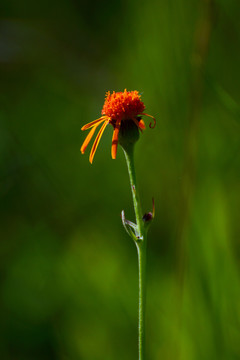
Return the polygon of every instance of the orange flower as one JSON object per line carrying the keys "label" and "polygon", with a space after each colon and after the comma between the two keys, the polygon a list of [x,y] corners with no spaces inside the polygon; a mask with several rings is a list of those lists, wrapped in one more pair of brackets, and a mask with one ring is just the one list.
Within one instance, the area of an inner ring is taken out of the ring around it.
{"label": "orange flower", "polygon": [[89,159],[90,163],[92,163],[95,153],[102,135],[107,125],[111,124],[114,128],[112,140],[112,151],[111,149],[112,158],[115,159],[117,152],[119,130],[120,130],[122,121],[127,121],[132,120],[141,131],[145,129],[145,125],[141,117],[143,115],[151,117],[154,121],[153,127],[150,122],[150,128],[154,127],[156,123],[155,118],[150,115],[143,112],[145,109],[145,104],[140,100],[141,96],[138,91],[127,91],[125,88],[124,92],[114,92],[111,94],[107,91],[105,100],[102,111],[102,116],[96,120],[89,123],[83,126],[80,130],[86,130],[91,129],[84,142],[80,150],[81,150],[82,154],[84,153],[97,127],[102,123],[103,123],[98,133],[94,142],[91,150]]}

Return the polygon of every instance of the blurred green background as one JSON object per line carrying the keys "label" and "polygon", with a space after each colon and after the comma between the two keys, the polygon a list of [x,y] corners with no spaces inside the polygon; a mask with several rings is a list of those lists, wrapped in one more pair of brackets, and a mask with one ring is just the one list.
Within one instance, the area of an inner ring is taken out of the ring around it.
{"label": "blurred green background", "polygon": [[0,359],[5,360],[78,360],[137,360],[137,258],[135,246],[122,227],[119,213],[124,209],[128,220],[134,218],[126,165],[121,148],[115,161],[110,156],[112,128],[106,128],[92,166],[88,161],[88,153],[82,156],[79,149],[87,133],[80,131],[83,124],[99,118],[106,91],[140,90],[148,113],[156,117],[158,126],[153,130],[146,128],[136,147],[136,167],[144,212],[150,210],[152,195],[156,203],[156,218],[149,232],[148,254],[147,341],[147,359],[182,360],[240,360],[240,247],[239,243],[240,229],[239,213],[240,197],[240,86],[240,25],[239,20],[240,4],[239,0],[176,0],[120,1],[52,0],[33,1],[1,0],[0,40],[1,98],[0,123],[0,207],[1,236]]}

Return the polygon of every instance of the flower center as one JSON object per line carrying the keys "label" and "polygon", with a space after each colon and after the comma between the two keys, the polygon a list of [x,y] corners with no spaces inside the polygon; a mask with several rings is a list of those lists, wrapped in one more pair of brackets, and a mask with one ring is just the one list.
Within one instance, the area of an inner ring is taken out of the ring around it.
{"label": "flower center", "polygon": [[143,102],[141,101],[140,96],[138,91],[127,91],[125,88],[124,92],[114,92],[111,94],[107,92],[104,105],[102,111],[102,115],[107,116],[113,120],[122,120],[131,119],[144,111],[145,107]]}

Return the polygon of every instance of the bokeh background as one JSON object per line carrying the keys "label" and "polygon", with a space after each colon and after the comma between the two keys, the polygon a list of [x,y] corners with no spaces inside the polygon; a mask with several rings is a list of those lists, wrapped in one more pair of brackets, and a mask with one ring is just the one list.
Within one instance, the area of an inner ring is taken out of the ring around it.
{"label": "bokeh background", "polygon": [[139,0],[100,1],[52,0],[33,1],[1,0],[0,32],[1,105],[0,116],[0,253],[1,283],[0,312],[0,351],[2,360],[123,360],[137,359],[137,258],[135,246],[122,227],[119,213],[124,209],[128,219],[134,220],[128,176],[122,151],[119,147],[117,160],[112,160],[110,154],[112,129],[107,127],[92,165],[88,163],[88,154],[82,156],[79,150],[86,134],[80,131],[82,125],[99,117],[106,91],[140,90],[148,112],[156,117],[158,126],[153,130],[147,128],[136,146],[136,168],[144,212],[151,210],[151,200],[154,195],[156,206],[156,217],[149,232],[148,251],[147,344],[147,359],[156,360],[235,360],[240,359],[240,220],[240,107],[240,25],[239,20],[240,4],[239,0]]}

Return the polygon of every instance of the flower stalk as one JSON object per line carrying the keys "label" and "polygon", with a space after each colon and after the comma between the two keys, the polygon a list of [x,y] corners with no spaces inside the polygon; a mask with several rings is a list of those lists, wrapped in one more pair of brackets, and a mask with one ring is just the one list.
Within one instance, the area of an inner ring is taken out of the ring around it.
{"label": "flower stalk", "polygon": [[138,350],[139,360],[145,360],[145,321],[146,299],[146,255],[147,233],[144,224],[139,195],[138,188],[136,182],[136,177],[134,163],[134,144],[131,145],[124,149],[123,148],[126,160],[129,176],[132,194],[134,208],[136,220],[136,225],[134,240],[137,248],[138,260]]}
{"label": "flower stalk", "polygon": [[142,218],[142,213],[139,194],[136,182],[136,177],[134,163],[134,153],[133,155],[134,148],[134,144],[131,144],[133,145],[128,147],[127,152],[124,148],[124,153],[126,160],[129,176],[132,195],[135,214],[138,233],[137,237],[142,240],[143,238],[144,229],[143,225],[144,225]]}
{"label": "flower stalk", "polygon": [[146,325],[145,327],[146,307],[146,253],[147,237],[145,237],[141,242],[136,243],[138,256],[138,271],[139,279],[138,314],[138,348],[139,360],[144,360],[145,358],[145,331]]}
{"label": "flower stalk", "polygon": [[150,213],[143,215],[141,208],[140,199],[137,185],[136,181],[136,177],[134,163],[134,143],[128,142],[123,145],[120,138],[120,144],[122,145],[126,160],[129,176],[132,194],[134,208],[136,220],[136,224],[133,223],[125,219],[125,215],[122,211],[122,218],[123,224],[128,233],[134,241],[137,249],[138,259],[138,360],[145,360],[145,334],[146,300],[146,259],[147,237],[147,233],[149,222],[153,217],[152,213]]}

